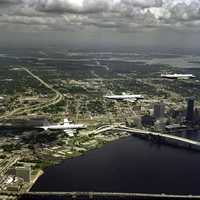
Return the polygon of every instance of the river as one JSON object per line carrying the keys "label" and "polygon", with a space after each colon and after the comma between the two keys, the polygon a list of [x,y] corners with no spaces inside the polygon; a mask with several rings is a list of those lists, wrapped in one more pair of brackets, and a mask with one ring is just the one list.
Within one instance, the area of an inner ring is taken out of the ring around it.
{"label": "river", "polygon": [[63,162],[58,165],[47,168],[42,176],[38,180],[31,190],[33,191],[82,191],[127,192],[152,193],[181,194],[200,194],[200,152],[196,152],[172,147],[167,145],[161,145],[131,136],[106,145],[100,149],[94,150],[87,153],[83,156],[63,161]]}

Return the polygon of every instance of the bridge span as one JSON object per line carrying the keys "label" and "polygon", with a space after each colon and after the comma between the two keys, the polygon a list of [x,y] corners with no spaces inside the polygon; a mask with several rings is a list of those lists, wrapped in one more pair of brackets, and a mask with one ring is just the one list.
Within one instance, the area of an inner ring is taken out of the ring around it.
{"label": "bridge span", "polygon": [[161,193],[163,194],[158,194],[138,193],[125,193],[105,192],[29,192],[25,193],[5,192],[0,192],[0,196],[15,197],[15,198],[20,200],[29,199],[34,199],[32,200],[39,199],[46,199],[50,200],[55,198],[56,196],[58,199],[69,200],[86,200],[90,199],[97,200],[125,200],[150,199],[200,199],[200,195],[183,195],[167,194]]}
{"label": "bridge span", "polygon": [[91,132],[90,134],[97,134],[102,133],[108,131],[112,131],[112,130],[128,132],[129,133],[142,136],[142,135],[151,137],[160,138],[167,139],[165,140],[177,142],[190,146],[188,147],[198,147],[196,148],[200,149],[200,141],[198,141],[192,140],[187,138],[174,135],[165,133],[153,132],[141,129],[132,128],[128,127],[119,124],[115,124],[113,125],[108,125],[100,127],[97,129]]}
{"label": "bridge span", "polygon": [[155,132],[148,131],[139,129],[131,128],[124,126],[120,126],[116,128],[113,129],[115,130],[124,131],[134,134],[145,135],[149,136],[153,136],[167,139],[175,141],[184,143],[190,145],[197,146],[195,147],[200,147],[200,142],[189,139],[182,137],[169,134],[167,134]]}

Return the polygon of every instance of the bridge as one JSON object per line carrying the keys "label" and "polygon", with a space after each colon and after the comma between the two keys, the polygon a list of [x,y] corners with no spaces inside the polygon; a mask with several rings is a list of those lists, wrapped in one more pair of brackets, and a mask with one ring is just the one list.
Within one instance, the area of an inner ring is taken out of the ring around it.
{"label": "bridge", "polygon": [[90,134],[97,134],[102,133],[108,131],[114,130],[118,131],[122,131],[137,135],[151,137],[167,139],[170,141],[179,142],[188,145],[189,147],[193,146],[198,147],[200,148],[200,142],[198,141],[192,140],[184,137],[176,136],[174,135],[161,133],[157,132],[153,132],[141,129],[132,128],[128,127],[118,124],[114,124],[112,125],[107,125],[100,127],[97,129],[90,132]]}
{"label": "bridge", "polygon": [[200,199],[200,195],[184,195],[166,194],[163,193],[161,194],[138,193],[124,193],[104,192],[29,192],[25,193],[7,192],[0,192],[0,198],[1,200],[1,196],[6,198],[4,199],[17,199],[21,200],[28,199],[34,199],[32,200],[39,199],[47,199],[49,200],[59,198],[57,199],[70,200],[72,199],[77,200],[88,200],[86,199],[101,200],[125,200],[150,199]]}
{"label": "bridge", "polygon": [[117,128],[113,128],[116,130],[122,131],[126,131],[130,133],[136,134],[140,134],[152,136],[155,136],[168,139],[177,141],[185,143],[191,145],[199,146],[200,148],[200,142],[186,138],[182,137],[169,134],[160,133],[148,131],[139,129],[131,128],[124,126],[120,126]]}
{"label": "bridge", "polygon": [[167,139],[175,141],[184,143],[189,145],[193,145],[199,147],[200,147],[200,142],[189,139],[182,137],[169,134],[165,134],[161,133],[148,131],[139,129],[131,128],[124,126],[119,126],[118,128],[114,128],[114,130],[124,131],[134,134],[136,134],[150,136],[158,137]]}
{"label": "bridge", "polygon": [[109,131],[114,130],[120,125],[117,124],[113,124],[115,125],[105,125],[98,128],[94,130],[89,133],[91,135],[95,135],[105,132]]}

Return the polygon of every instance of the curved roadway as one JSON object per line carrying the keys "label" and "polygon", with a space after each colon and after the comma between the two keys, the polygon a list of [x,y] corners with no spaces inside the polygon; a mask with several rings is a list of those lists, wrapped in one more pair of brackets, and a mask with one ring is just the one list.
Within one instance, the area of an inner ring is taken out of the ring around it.
{"label": "curved roadway", "polygon": [[31,72],[31,71],[26,68],[19,68],[26,72],[35,79],[37,80],[43,85],[47,88],[51,90],[52,92],[56,94],[54,98],[53,98],[47,102],[38,104],[39,105],[30,106],[26,108],[18,108],[8,113],[7,113],[0,117],[0,120],[3,120],[10,117],[14,115],[22,115],[29,112],[30,113],[44,108],[48,107],[52,105],[56,105],[58,103],[63,99],[63,95],[57,90],[55,89],[39,77]]}

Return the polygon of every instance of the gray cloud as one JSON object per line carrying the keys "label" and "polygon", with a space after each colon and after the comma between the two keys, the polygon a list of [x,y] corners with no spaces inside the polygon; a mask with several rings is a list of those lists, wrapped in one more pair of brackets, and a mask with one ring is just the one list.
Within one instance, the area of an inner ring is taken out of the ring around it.
{"label": "gray cloud", "polygon": [[17,4],[22,3],[22,0],[0,0],[0,5],[5,4]]}
{"label": "gray cloud", "polygon": [[126,4],[130,6],[138,7],[142,8],[157,7],[161,7],[163,5],[163,1],[161,0],[148,0],[150,1],[144,0],[122,0],[121,3]]}
{"label": "gray cloud", "polygon": [[63,30],[90,29],[93,27],[119,30],[124,32],[129,31],[142,30],[161,29],[165,28],[184,29],[198,28],[200,17],[200,0],[0,0],[0,26],[9,27],[10,30],[17,25],[22,24],[24,28],[27,27],[28,31],[31,27],[38,27],[39,30],[44,29],[51,30],[55,29]]}

